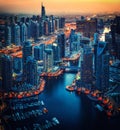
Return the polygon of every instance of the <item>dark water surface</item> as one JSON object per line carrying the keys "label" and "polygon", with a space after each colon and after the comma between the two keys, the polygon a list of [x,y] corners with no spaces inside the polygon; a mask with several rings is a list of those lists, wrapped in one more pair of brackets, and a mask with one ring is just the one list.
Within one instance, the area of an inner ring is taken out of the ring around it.
{"label": "dark water surface", "polygon": [[60,124],[58,128],[51,128],[51,130],[93,130],[97,129],[96,130],[119,130],[120,128],[120,118],[114,118],[110,119],[103,113],[95,109],[94,104],[89,98],[82,94],[80,95],[78,95],[74,92],[70,92],[66,91],[65,86],[71,84],[75,76],[75,74],[66,73],[61,76],[61,77],[57,79],[47,80],[46,85],[44,92],[40,95],[40,99],[41,98],[44,100],[49,111],[49,117],[51,117],[55,116],[60,122]]}
{"label": "dark water surface", "polygon": [[[47,79],[45,89],[42,94],[40,94],[38,99],[37,100],[39,99],[40,101],[43,100],[45,104],[45,106],[48,110],[48,113],[41,116],[35,117],[34,116],[29,119],[26,119],[22,121],[11,122],[11,121],[6,123],[8,123],[5,129],[8,130],[41,130],[37,128],[34,129],[34,124],[41,124],[43,120],[43,125],[45,122],[45,120],[51,121],[52,118],[55,117],[59,120],[60,124],[56,126],[49,128],[51,130],[120,130],[120,117],[110,118],[109,118],[102,112],[101,112],[94,107],[94,102],[90,100],[87,96],[83,94],[79,95],[74,92],[69,92],[65,89],[66,85],[70,85],[72,82],[76,74],[66,73],[57,78],[51,79]],[[31,111],[36,109],[36,108],[29,108],[29,110],[23,109],[24,110],[19,109],[14,111],[12,109],[10,112],[11,114],[16,112],[23,113],[27,111]],[[28,102],[20,102],[19,100],[15,103],[17,104],[18,103],[19,105],[19,102],[25,105]],[[37,108],[37,110],[41,109],[41,106]],[[33,102],[30,99],[29,103]],[[0,128],[0,130],[2,130],[2,128]]]}

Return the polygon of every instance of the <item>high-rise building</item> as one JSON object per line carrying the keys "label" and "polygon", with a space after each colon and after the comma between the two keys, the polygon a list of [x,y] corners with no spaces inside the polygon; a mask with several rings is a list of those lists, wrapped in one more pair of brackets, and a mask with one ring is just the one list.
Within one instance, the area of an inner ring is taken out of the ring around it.
{"label": "high-rise building", "polygon": [[116,34],[115,36],[117,48],[116,52],[117,50],[117,57],[120,61],[120,34]]}
{"label": "high-rise building", "polygon": [[79,33],[75,33],[71,35],[71,39],[70,46],[72,52],[75,51],[79,51],[80,49],[80,44],[81,34]]}
{"label": "high-rise building", "polygon": [[26,42],[27,38],[27,27],[25,23],[22,23],[20,26],[20,33],[21,43],[22,43]]}
{"label": "high-rise building", "polygon": [[26,70],[27,75],[26,73],[27,77],[26,82],[29,84],[36,86],[38,85],[38,79],[37,66],[37,62],[32,56],[28,56],[27,59],[26,63],[26,67],[27,71]]}
{"label": "high-rise building", "polygon": [[36,60],[40,60],[41,58],[40,59],[41,55],[41,51],[40,46],[35,46],[34,49],[34,59]]}
{"label": "high-rise building", "polygon": [[70,41],[70,51],[72,51],[72,43],[74,40],[75,30],[71,29],[70,38],[69,37]]}
{"label": "high-rise building", "polygon": [[59,28],[64,28],[65,24],[65,18],[64,17],[60,17],[59,20]]}
{"label": "high-rise building", "polygon": [[99,34],[98,33],[94,33],[94,55],[93,59],[94,63],[93,61],[94,65],[93,63],[94,70],[94,73],[96,73],[96,67],[97,63],[96,65],[97,57],[96,59],[97,55],[97,45],[99,41]]}
{"label": "high-rise building", "polygon": [[[58,30],[59,28],[59,18],[56,18],[55,21],[55,30]],[[65,26],[63,25],[62,25],[63,27]]]}
{"label": "high-rise building", "polygon": [[11,57],[6,55],[2,55],[0,59],[0,63],[1,67],[0,65],[1,70],[0,68],[1,73],[0,71],[1,75],[2,83],[2,88],[0,88],[7,91],[11,90],[12,84],[12,67],[13,69],[12,58]]}
{"label": "high-rise building", "polygon": [[23,53],[23,80],[26,81],[27,75],[27,67],[26,66],[27,62],[27,58],[28,56],[32,56],[32,46],[30,41],[28,41],[24,43],[23,46],[23,51],[22,49]]}
{"label": "high-rise building", "polygon": [[15,23],[11,25],[11,29],[13,29],[11,31],[12,43],[16,45],[20,45],[20,26],[17,24]]}
{"label": "high-rise building", "polygon": [[42,36],[44,31],[43,28],[43,22],[41,21],[39,21],[39,36]]}
{"label": "high-rise building", "polygon": [[45,20],[46,16],[45,5],[44,7],[42,2],[41,7],[41,16],[42,20]]}
{"label": "high-rise building", "polygon": [[93,54],[90,47],[88,46],[90,45],[85,45],[83,49],[83,60],[81,62],[81,81],[86,84],[92,84],[93,78]]}
{"label": "high-rise building", "polygon": [[94,51],[93,64],[94,62],[93,66],[94,70],[94,75],[96,73],[96,69],[97,61],[97,44],[94,44]]}
{"label": "high-rise building", "polygon": [[118,40],[120,38],[118,38],[120,34],[120,16],[116,16],[111,26],[111,32],[112,38],[112,42],[113,54],[115,57],[116,58],[120,59],[120,55],[119,46],[120,44]]}
{"label": "high-rise building", "polygon": [[52,21],[50,19],[48,22],[48,33],[51,34],[52,30]]}
{"label": "high-rise building", "polygon": [[63,33],[59,33],[61,34],[58,34],[57,38],[59,49],[60,47],[60,58],[66,57],[65,56],[65,47],[66,41],[65,34]]}
{"label": "high-rise building", "polygon": [[107,51],[107,46],[106,42],[99,42],[97,46],[97,54],[96,69],[96,86],[99,90],[103,90],[109,87],[109,53]]}
{"label": "high-rise building", "polygon": [[5,24],[4,20],[1,20],[0,23],[0,47],[3,48],[1,47],[5,46],[5,31],[2,30],[5,30]]}
{"label": "high-rise building", "polygon": [[14,57],[16,58],[13,58],[13,72],[18,73],[20,73],[22,70],[22,59],[18,57]]}
{"label": "high-rise building", "polygon": [[112,37],[111,33],[106,33],[105,36],[105,42],[107,43],[108,49],[109,52],[112,57],[114,55],[114,51],[113,47],[114,49],[112,41]]}
{"label": "high-rise building", "polygon": [[5,46],[7,46],[11,44],[11,27],[8,25],[6,25],[5,28]]}
{"label": "high-rise building", "polygon": [[27,38],[30,39],[31,37],[31,23],[29,22],[26,23],[27,29]]}
{"label": "high-rise building", "polygon": [[97,20],[95,19],[85,20],[87,19],[83,19],[81,20],[77,20],[76,23],[76,31],[79,32],[83,33],[83,36],[89,37],[89,38],[94,36],[94,34],[97,30]]}
{"label": "high-rise building", "polygon": [[47,20],[43,22],[45,23],[43,24],[44,26],[43,25],[44,31],[44,35],[48,35],[49,34],[48,30],[49,32],[48,27],[48,21]]}
{"label": "high-rise building", "polygon": [[55,19],[53,15],[50,16],[51,22],[52,25],[51,26],[51,32],[54,32],[55,30]]}
{"label": "high-rise building", "polygon": [[53,58],[53,50],[48,48],[44,50],[44,64],[43,62],[44,66],[44,71],[47,72],[51,72],[53,68],[53,61],[54,63]]}
{"label": "high-rise building", "polygon": [[99,40],[99,34],[98,33],[94,33],[94,44],[97,44]]}
{"label": "high-rise building", "polygon": [[52,46],[53,51],[53,55],[54,63],[61,61],[60,60],[60,49],[57,43],[53,43]]}
{"label": "high-rise building", "polygon": [[35,39],[36,41],[38,39],[39,35],[39,23],[37,21],[33,21],[32,19],[31,24],[31,37]]}

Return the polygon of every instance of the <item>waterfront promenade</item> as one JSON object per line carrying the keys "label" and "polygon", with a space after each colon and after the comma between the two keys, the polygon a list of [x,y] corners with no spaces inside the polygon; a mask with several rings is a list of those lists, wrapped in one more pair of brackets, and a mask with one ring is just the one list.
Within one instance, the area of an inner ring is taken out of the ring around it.
{"label": "waterfront promenade", "polygon": [[17,98],[23,98],[32,96],[40,94],[44,89],[45,85],[45,80],[43,79],[41,79],[39,86],[37,88],[35,87],[31,90],[29,90],[29,89],[25,91],[21,91],[15,92],[16,91],[4,92],[0,92],[0,99],[4,99]]}

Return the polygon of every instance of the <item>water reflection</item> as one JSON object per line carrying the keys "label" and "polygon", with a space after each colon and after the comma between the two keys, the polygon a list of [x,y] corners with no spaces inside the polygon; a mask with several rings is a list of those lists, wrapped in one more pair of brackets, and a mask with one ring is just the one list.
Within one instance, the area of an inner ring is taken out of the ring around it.
{"label": "water reflection", "polygon": [[7,130],[18,130],[22,129],[23,130],[27,129],[29,130],[38,129],[42,129],[44,130],[49,128],[51,130],[90,130],[95,129],[99,130],[99,129],[103,130],[104,129],[108,130],[112,129],[116,129],[120,127],[119,124],[120,118],[114,118],[108,119],[105,114],[97,110],[96,110],[94,102],[91,101],[86,95],[82,94],[78,95],[77,93],[71,92],[66,91],[65,87],[70,84],[71,84],[75,76],[75,74],[66,73],[62,75],[61,76],[61,77],[53,79],[47,79],[46,84],[44,92],[38,96],[20,99],[12,99],[8,101],[6,101],[8,108],[1,116],[0,114],[0,122],[1,130],[5,127],[4,129]]}

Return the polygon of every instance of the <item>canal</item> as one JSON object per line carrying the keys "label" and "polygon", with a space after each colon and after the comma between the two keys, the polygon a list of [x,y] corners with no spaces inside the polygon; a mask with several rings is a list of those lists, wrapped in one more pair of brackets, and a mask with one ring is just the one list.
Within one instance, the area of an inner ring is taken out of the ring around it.
{"label": "canal", "polygon": [[[56,79],[50,79],[46,81],[46,86],[44,92],[38,97],[44,100],[49,111],[48,115],[50,115],[47,117],[51,118],[55,116],[60,121],[60,125],[57,128],[57,130],[90,130],[97,129],[104,130],[102,129],[111,130],[117,128],[117,129],[120,128],[119,124],[120,118],[114,118],[110,119],[103,113],[97,110],[96,109],[94,106],[95,104],[87,97],[83,94],[79,95],[74,92],[69,92],[65,89],[66,85],[70,85],[72,82],[76,74],[66,73],[60,77]],[[56,126],[54,129],[54,127],[50,129],[52,130],[56,130]]]}
{"label": "canal", "polygon": [[[14,99],[10,101],[11,106],[10,104],[11,109],[5,112],[0,119],[0,129],[2,130],[2,126],[4,126],[4,130],[44,130],[40,128],[42,127],[40,126],[44,126],[46,122],[51,121],[53,117],[55,117],[59,120],[60,124],[55,126],[56,125],[52,125],[53,127],[48,128],[51,130],[114,130],[119,130],[120,128],[119,121],[120,123],[120,117],[117,117],[109,118],[104,114],[106,113],[101,112],[94,107],[95,106],[95,102],[91,101],[86,95],[82,94],[78,95],[78,94],[74,92],[70,92],[65,89],[66,86],[71,84],[75,76],[75,73],[64,73],[64,74],[57,78],[49,79],[46,80],[46,85],[44,91],[38,96],[32,97],[25,99]],[[40,114],[43,107],[47,108],[48,112],[44,114]],[[44,102],[45,106],[41,106],[41,105],[36,106],[40,101]],[[14,121],[10,120],[7,120],[9,114],[10,115],[12,116]]]}

